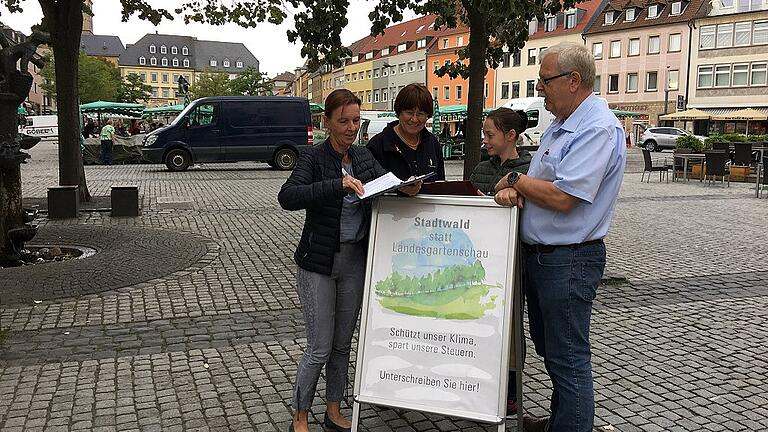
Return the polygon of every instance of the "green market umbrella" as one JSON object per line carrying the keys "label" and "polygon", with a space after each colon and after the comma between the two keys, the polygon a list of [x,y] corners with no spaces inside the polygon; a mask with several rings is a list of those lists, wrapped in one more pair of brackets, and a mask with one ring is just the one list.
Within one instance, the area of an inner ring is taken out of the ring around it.
{"label": "green market umbrella", "polygon": [[137,118],[141,117],[145,107],[143,104],[126,103],[102,101],[96,101],[90,103],[79,105],[82,113],[114,114],[121,115],[126,115]]}
{"label": "green market umbrella", "polygon": [[185,106],[182,104],[176,104],[178,105],[161,106],[145,108],[143,112],[142,117],[146,117],[168,115],[176,115],[184,110]]}
{"label": "green market umbrella", "polygon": [[23,106],[19,106],[17,112],[18,115],[26,116],[27,115],[27,111],[26,110]]}
{"label": "green market umbrella", "polygon": [[312,114],[323,113],[325,109],[323,104],[316,103],[310,102],[310,111]]}

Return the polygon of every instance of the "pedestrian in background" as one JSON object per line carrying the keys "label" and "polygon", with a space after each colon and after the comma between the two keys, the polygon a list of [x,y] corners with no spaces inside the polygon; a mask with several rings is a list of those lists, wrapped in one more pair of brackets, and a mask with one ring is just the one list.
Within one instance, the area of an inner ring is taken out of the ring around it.
{"label": "pedestrian in background", "polygon": [[564,41],[542,52],[537,92],[544,96],[545,106],[556,118],[542,136],[539,148],[530,165],[527,175],[514,171],[497,183],[495,199],[498,204],[521,207],[520,236],[522,241],[523,283],[527,300],[530,334],[538,354],[542,356],[553,387],[550,405],[551,416],[539,418],[524,416],[524,429],[530,432],[590,432],[593,428],[595,410],[589,333],[592,305],[606,264],[606,251],[603,239],[608,232],[623,177],[626,155],[624,130],[605,102],[592,94],[595,75],[595,62],[591,52],[581,44]]}
{"label": "pedestrian in background", "polygon": [[425,175],[434,172],[438,175],[432,180],[445,180],[445,171],[443,158],[438,140],[425,126],[427,121],[433,114],[433,101],[431,93],[425,86],[413,83],[406,86],[397,94],[394,104],[394,109],[398,119],[388,124],[382,132],[371,138],[367,146],[384,169],[390,171],[402,180],[406,180],[413,176]]}
{"label": "pedestrian in background", "polygon": [[[340,407],[347,385],[351,341],[362,301],[367,250],[367,239],[371,214],[371,200],[355,202],[353,194],[363,194],[363,184],[386,173],[367,148],[353,145],[360,127],[360,99],[347,89],[338,89],[330,93],[325,102],[325,122],[330,135],[323,143],[302,152],[292,173],[279,192],[278,200],[282,208],[288,210],[306,210],[306,215],[302,235],[294,255],[297,266],[297,287],[307,330],[307,346],[298,366],[293,394],[294,416],[289,431],[308,432],[308,415],[323,366],[326,370],[326,410],[323,422],[326,428],[336,431],[350,431],[351,421],[341,415]],[[412,186],[400,190],[412,196],[418,191]]]}
{"label": "pedestrian in background", "polygon": [[115,133],[115,129],[112,125],[112,121],[110,118],[106,123],[101,129],[100,135],[101,149],[101,163],[104,165],[112,165],[113,142]]}

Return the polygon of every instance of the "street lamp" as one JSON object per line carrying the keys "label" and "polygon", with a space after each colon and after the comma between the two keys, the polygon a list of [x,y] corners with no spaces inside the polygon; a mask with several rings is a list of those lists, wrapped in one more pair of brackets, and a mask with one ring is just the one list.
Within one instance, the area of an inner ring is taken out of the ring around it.
{"label": "street lamp", "polygon": [[666,65],[665,80],[665,88],[664,93],[665,91],[664,106],[664,114],[665,116],[668,112],[668,104],[669,84],[669,75],[670,65]]}
{"label": "street lamp", "polygon": [[[391,108],[392,107],[391,109],[393,109],[394,99],[394,95],[389,94],[389,99],[390,98],[389,104]],[[388,68],[389,69],[393,67],[385,61],[383,64],[382,62],[382,67]],[[386,91],[389,93],[389,78],[388,78],[385,85],[386,85]],[[389,71],[386,76],[389,77]]]}

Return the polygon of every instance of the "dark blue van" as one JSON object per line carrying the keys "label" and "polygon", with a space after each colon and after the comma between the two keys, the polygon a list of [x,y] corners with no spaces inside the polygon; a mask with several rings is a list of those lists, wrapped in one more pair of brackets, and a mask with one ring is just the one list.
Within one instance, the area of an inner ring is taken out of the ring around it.
{"label": "dark blue van", "polygon": [[151,132],[145,137],[142,151],[144,159],[154,163],[165,163],[170,171],[185,171],[190,165],[199,162],[263,161],[278,169],[293,170],[300,152],[313,144],[312,127],[308,99],[299,97],[270,96],[260,97],[240,96],[203,97],[192,102],[167,126]]}

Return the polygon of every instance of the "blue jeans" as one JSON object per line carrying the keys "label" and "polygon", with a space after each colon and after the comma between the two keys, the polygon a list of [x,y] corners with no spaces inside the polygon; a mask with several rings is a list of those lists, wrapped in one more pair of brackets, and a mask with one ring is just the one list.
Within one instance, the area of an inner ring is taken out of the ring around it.
{"label": "blue jeans", "polygon": [[366,266],[367,242],[341,243],[339,252],[335,252],[331,276],[308,271],[302,268],[297,269],[297,287],[306,326],[307,338],[307,347],[298,365],[294,390],[293,405],[295,409],[308,410],[312,407],[316,389],[323,367],[326,369],[326,401],[342,401],[347,386],[348,372],[351,344],[362,301]]}
{"label": "blue jeans", "polygon": [[594,399],[589,334],[592,304],[605,267],[606,257],[605,245],[601,242],[580,246],[562,246],[546,253],[523,248],[524,258],[523,281],[527,299],[530,333],[536,351],[544,360],[544,364],[552,383],[550,432],[585,432],[592,431],[594,419]]}

